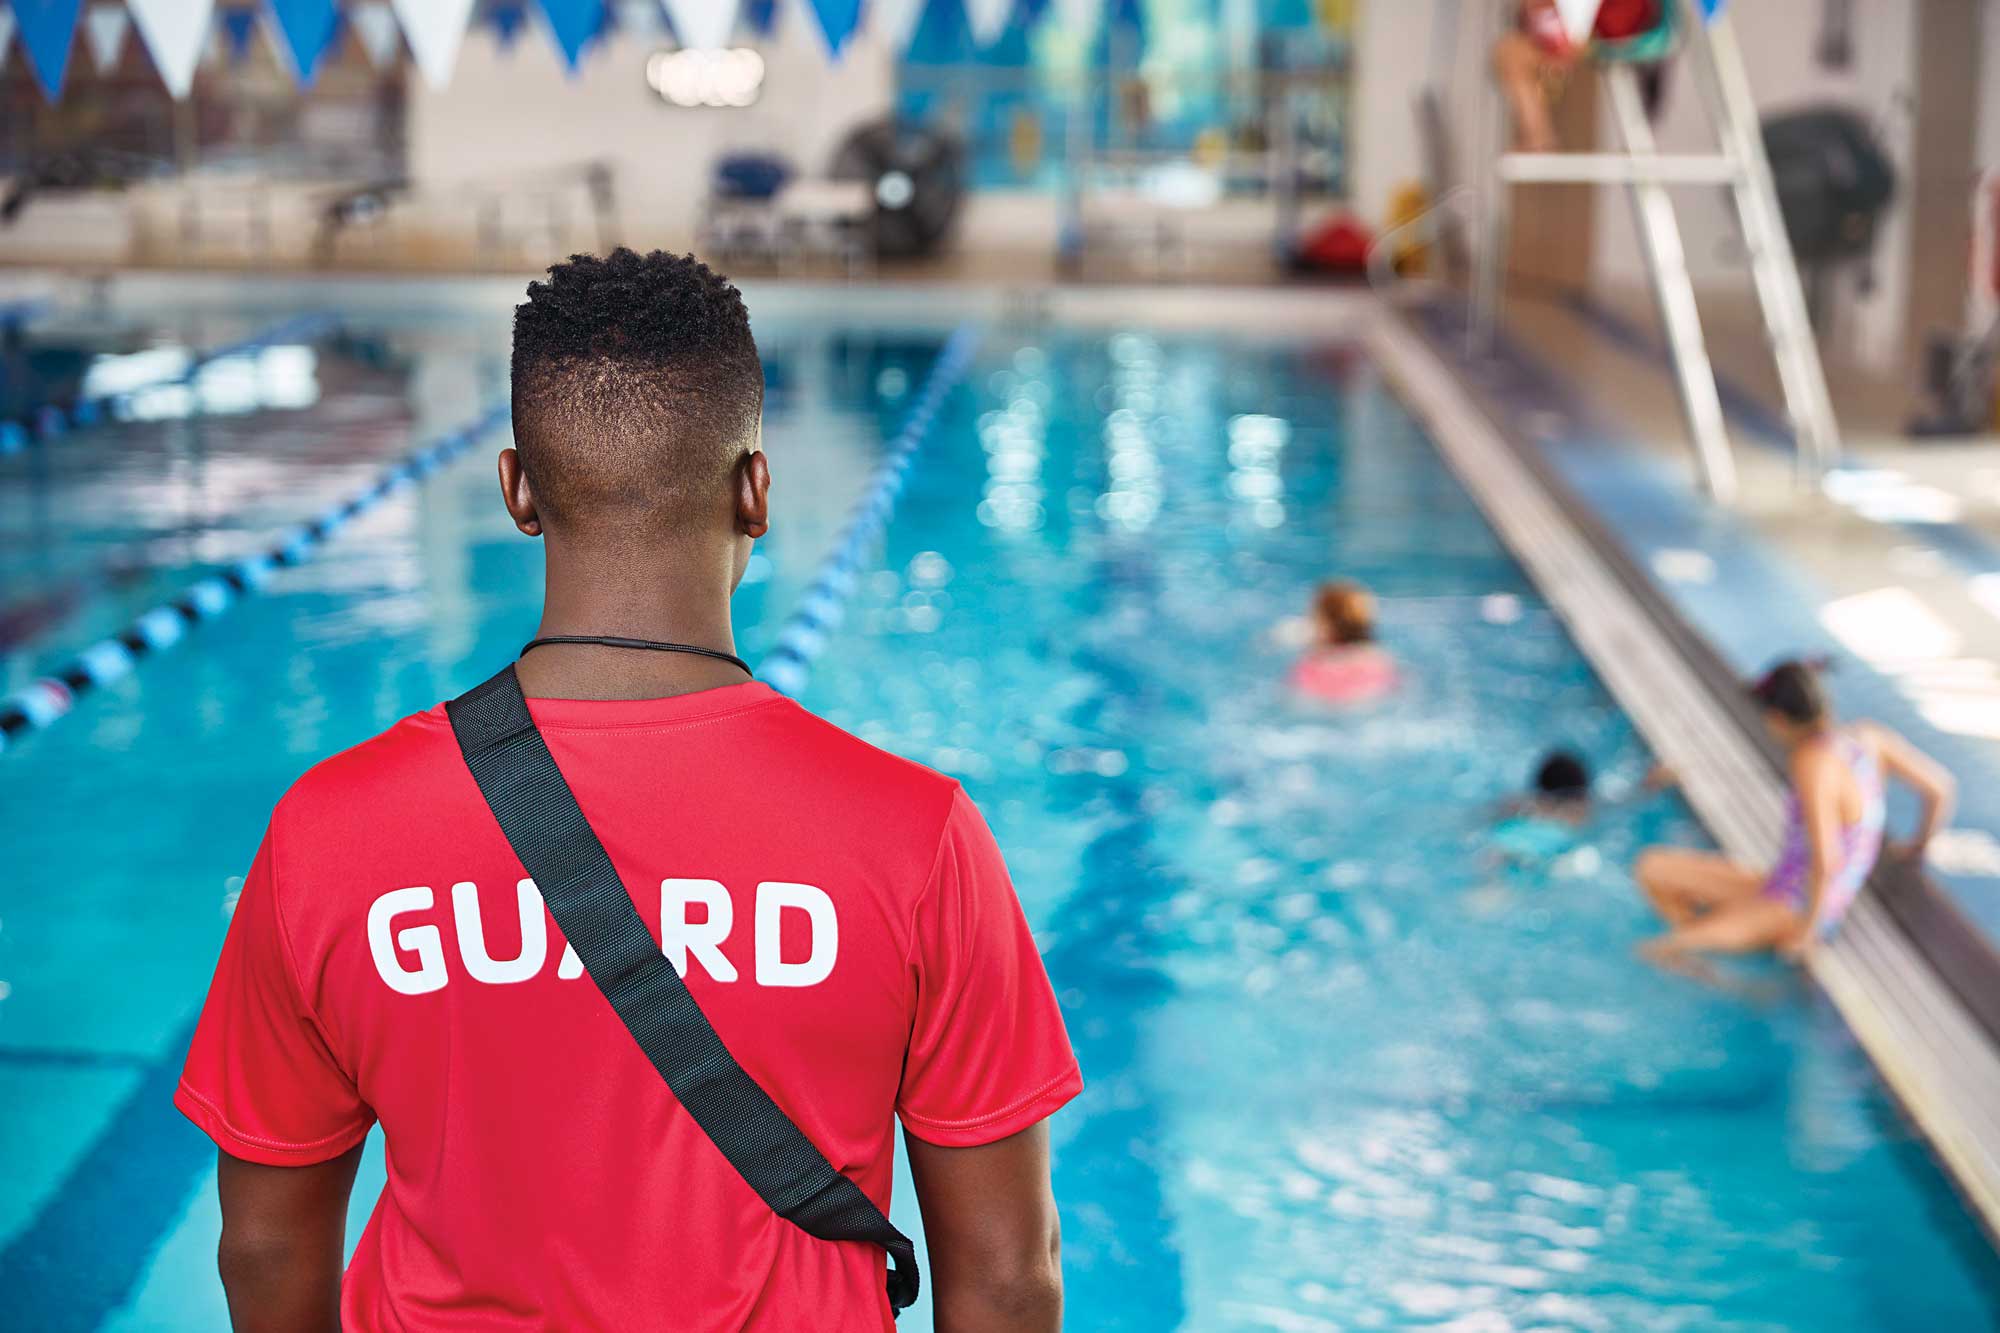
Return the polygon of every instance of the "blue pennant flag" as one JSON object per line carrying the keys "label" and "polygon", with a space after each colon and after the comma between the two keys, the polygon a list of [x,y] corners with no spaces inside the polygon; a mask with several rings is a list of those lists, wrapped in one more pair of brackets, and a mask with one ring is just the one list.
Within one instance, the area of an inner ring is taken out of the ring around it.
{"label": "blue pennant flag", "polygon": [[605,28],[606,16],[603,0],[540,0],[543,10],[571,71],[576,70],[583,48]]}
{"label": "blue pennant flag", "polygon": [[233,8],[222,11],[221,21],[231,63],[239,63],[247,57],[258,19],[254,10]]}
{"label": "blue pennant flag", "polygon": [[860,0],[808,0],[818,21],[830,51],[837,59],[857,27],[860,11]]}
{"label": "blue pennant flag", "polygon": [[487,12],[494,28],[499,48],[503,51],[510,50],[526,21],[525,5],[519,3],[494,4]]}
{"label": "blue pennant flag", "polygon": [[53,103],[59,99],[65,79],[74,35],[79,19],[82,0],[15,0],[13,7],[19,38],[46,100]]}
{"label": "blue pennant flag", "polygon": [[338,29],[338,13],[332,0],[266,0],[292,59],[295,74],[301,86],[310,86],[316,77],[321,60],[333,42]]}
{"label": "blue pennant flag", "polygon": [[770,37],[775,31],[777,19],[777,0],[747,0],[741,11],[751,30],[759,37]]}

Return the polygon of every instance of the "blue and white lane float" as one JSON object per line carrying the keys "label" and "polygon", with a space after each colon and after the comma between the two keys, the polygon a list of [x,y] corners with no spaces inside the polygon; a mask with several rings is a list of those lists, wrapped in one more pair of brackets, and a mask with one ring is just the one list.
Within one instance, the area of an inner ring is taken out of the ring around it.
{"label": "blue and white lane float", "polygon": [[907,480],[907,475],[945,397],[966,371],[978,342],[978,330],[969,324],[955,330],[930,368],[917,400],[875,471],[820,573],[780,630],[775,646],[759,661],[757,677],[783,694],[795,697],[807,684],[813,663],[844,616],[846,602],[855,585],[860,567],[870,558]]}
{"label": "blue and white lane float", "polygon": [[71,430],[92,426],[107,418],[123,420],[135,395],[163,387],[190,382],[208,364],[260,350],[275,344],[319,337],[337,324],[332,315],[322,312],[312,312],[288,318],[239,341],[196,355],[179,372],[145,384],[131,386],[116,393],[62,403],[46,403],[34,408],[21,418],[0,421],[0,456],[18,453],[32,443],[60,437]]}
{"label": "blue and white lane float", "polygon": [[85,648],[63,667],[0,700],[0,751],[21,734],[44,727],[71,711],[80,696],[132,673],[140,660],[175,645],[194,627],[216,618],[246,596],[260,589],[277,570],[302,564],[340,530],[402,488],[426,478],[508,420],[511,411],[504,403],[404,457],[365,488],[314,518],[285,532],[269,547],[195,583],[176,598],[137,617],[123,631]]}

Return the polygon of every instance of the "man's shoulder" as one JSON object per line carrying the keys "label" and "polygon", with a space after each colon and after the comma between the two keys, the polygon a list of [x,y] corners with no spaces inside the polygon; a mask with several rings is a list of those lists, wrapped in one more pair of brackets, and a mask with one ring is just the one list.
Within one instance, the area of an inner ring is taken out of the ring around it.
{"label": "man's shoulder", "polygon": [[797,767],[809,767],[834,783],[872,801],[898,800],[944,812],[948,810],[960,788],[957,780],[930,767],[879,747],[787,699],[782,707],[764,710],[773,725],[785,730],[785,752]]}
{"label": "man's shoulder", "polygon": [[351,828],[385,807],[402,807],[415,796],[430,794],[447,762],[456,762],[459,754],[441,703],[405,717],[378,734],[317,763],[296,779],[279,802],[274,820],[299,829],[325,825],[331,820]]}

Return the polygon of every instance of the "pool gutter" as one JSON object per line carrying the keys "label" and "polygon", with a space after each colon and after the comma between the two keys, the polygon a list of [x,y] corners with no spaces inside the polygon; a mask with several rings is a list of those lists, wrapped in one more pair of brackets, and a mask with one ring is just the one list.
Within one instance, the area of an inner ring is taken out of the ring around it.
{"label": "pool gutter", "polygon": [[[1535,450],[1507,435],[1454,372],[1409,325],[1385,306],[1365,335],[1372,353],[1512,552],[1532,576],[1597,672],[1662,761],[1675,771],[1692,808],[1728,855],[1752,864],[1768,864],[1776,855],[1785,791],[1783,771],[1728,664],[1681,616]],[[1977,984],[1992,960],[1975,933],[1955,931],[1949,903],[1914,867],[1884,867],[1851,912],[1839,937],[1815,953],[1809,968],[1933,1149],[1991,1238],[2000,1244],[2000,1050],[1993,1032],[2000,987]],[[1917,940],[1954,952],[1936,959]]]}

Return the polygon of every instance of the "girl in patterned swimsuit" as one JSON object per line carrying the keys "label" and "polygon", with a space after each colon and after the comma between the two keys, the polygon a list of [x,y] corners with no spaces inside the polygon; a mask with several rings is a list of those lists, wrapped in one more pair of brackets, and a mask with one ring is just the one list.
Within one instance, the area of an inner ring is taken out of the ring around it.
{"label": "girl in patterned swimsuit", "polygon": [[1656,961],[1673,961],[1693,953],[1776,951],[1797,959],[1837,926],[1876,864],[1883,845],[1886,777],[1898,778],[1918,793],[1924,814],[1915,839],[1890,851],[1896,857],[1920,858],[1932,835],[1948,821],[1955,789],[1951,775],[1896,733],[1873,722],[1836,726],[1816,665],[1794,660],[1779,663],[1749,690],[1775,740],[1787,751],[1792,784],[1783,849],[1769,872],[1760,872],[1713,853],[1674,848],[1648,848],[1635,864],[1635,879],[1671,929],[1641,948]]}

